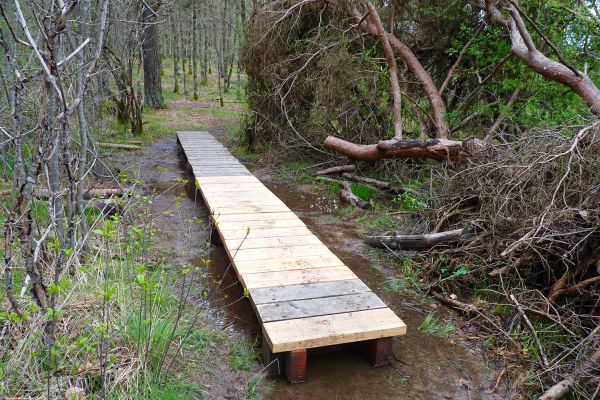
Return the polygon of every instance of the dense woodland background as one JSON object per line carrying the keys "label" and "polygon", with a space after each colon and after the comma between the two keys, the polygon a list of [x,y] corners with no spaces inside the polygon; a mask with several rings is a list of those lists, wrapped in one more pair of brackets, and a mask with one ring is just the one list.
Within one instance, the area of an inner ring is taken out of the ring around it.
{"label": "dense woodland background", "polygon": [[[172,272],[157,261],[154,193],[112,161],[111,149],[136,150],[183,126],[181,104],[212,105],[212,117],[233,119],[236,125],[222,138],[246,161],[268,160],[297,182],[324,186],[313,175],[319,169],[351,164],[352,175],[326,174],[325,189],[351,202],[344,215],[351,220],[369,220],[367,243],[380,248],[400,267],[390,283],[407,295],[434,299],[457,312],[482,335],[485,347],[505,363],[499,381],[507,374],[507,396],[514,398],[594,398],[599,394],[600,175],[600,2],[593,0],[356,1],[352,0],[170,0],[13,0],[0,3],[0,109],[0,221],[3,225],[3,284],[0,293],[0,398],[146,398],[185,398],[198,391],[181,383],[180,358],[198,359],[210,366],[210,357],[196,345],[217,340],[187,300],[196,277],[211,263],[207,255],[202,266],[186,266]],[[255,398],[264,378],[250,380],[237,397]],[[236,355],[248,353],[243,345]]]}

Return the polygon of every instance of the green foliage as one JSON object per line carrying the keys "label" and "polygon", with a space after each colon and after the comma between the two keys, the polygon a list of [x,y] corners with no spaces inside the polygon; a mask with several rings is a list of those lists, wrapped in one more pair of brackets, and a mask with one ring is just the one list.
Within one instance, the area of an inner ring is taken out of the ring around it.
{"label": "green foliage", "polygon": [[138,385],[132,386],[131,389],[124,393],[116,392],[112,393],[108,398],[112,400],[136,400],[140,399],[149,400],[176,400],[205,399],[201,387],[199,387],[170,379],[165,382],[159,382],[148,377],[147,380],[142,382]]}
{"label": "green foliage", "polygon": [[362,216],[358,219],[358,223],[364,227],[370,230],[379,231],[390,231],[399,226],[398,222],[387,213],[383,213],[375,216],[373,215],[366,214]]}
{"label": "green foliage", "polygon": [[328,187],[330,193],[335,196],[339,195],[340,192],[342,188],[341,184],[336,182],[333,182],[329,184]]}
{"label": "green foliage", "polygon": [[258,359],[258,355],[256,347],[256,343],[252,343],[240,340],[233,343],[230,349],[230,355],[231,357],[229,365],[231,369],[236,370],[250,370],[254,364],[254,362]]}
{"label": "green foliage", "polygon": [[443,336],[452,335],[456,332],[456,328],[450,323],[448,323],[444,326],[442,321],[434,312],[428,314],[421,324],[418,329],[423,333],[429,336]]}
{"label": "green foliage", "polygon": [[386,281],[386,287],[389,292],[420,292],[421,288],[420,277],[421,269],[418,263],[407,257],[403,257],[397,262],[397,266],[401,273],[401,277]]}
{"label": "green foliage", "polygon": [[406,211],[421,211],[427,208],[427,205],[421,201],[412,194],[408,192],[403,193],[394,197],[393,202],[397,204],[401,210]]}
{"label": "green foliage", "polygon": [[352,189],[352,193],[363,200],[368,201],[369,201],[378,193],[372,188],[364,185],[353,183],[351,187]]}
{"label": "green foliage", "polygon": [[258,400],[262,398],[263,391],[271,389],[271,385],[265,386],[261,385],[261,381],[260,377],[253,377],[247,384],[247,400]]}
{"label": "green foliage", "polygon": [[293,161],[288,163],[283,166],[281,174],[284,179],[298,183],[302,183],[301,184],[313,182],[314,178],[313,177],[312,172],[307,164],[300,162]]}

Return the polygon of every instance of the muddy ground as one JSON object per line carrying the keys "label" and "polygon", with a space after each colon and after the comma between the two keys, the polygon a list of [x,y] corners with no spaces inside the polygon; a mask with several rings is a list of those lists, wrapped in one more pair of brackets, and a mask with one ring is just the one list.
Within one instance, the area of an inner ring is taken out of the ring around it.
{"label": "muddy ground", "polygon": [[[249,370],[234,369],[230,365],[232,343],[261,343],[260,328],[248,300],[244,297],[224,251],[219,248],[206,249],[211,229],[192,222],[197,217],[207,224],[207,211],[193,190],[184,190],[180,180],[191,178],[174,136],[159,138],[142,152],[120,155],[128,173],[141,178],[150,189],[154,189],[154,213],[158,251],[169,255],[176,268],[190,263],[201,264],[203,258],[211,257],[211,266],[195,279],[189,301],[192,306],[202,311],[202,323],[225,334],[225,340],[215,347],[202,365],[179,366],[203,388],[203,397],[213,399],[241,399],[246,397],[272,399],[505,399],[500,393],[489,393],[498,372],[492,361],[487,359],[478,342],[465,342],[457,335],[450,337],[428,337],[417,330],[423,319],[435,306],[386,290],[385,282],[392,276],[392,271],[380,266],[376,268],[367,256],[367,250],[361,239],[363,233],[356,224],[333,218],[339,205],[331,195],[320,193],[311,185],[292,185],[281,180],[272,168],[264,167],[255,171],[256,175],[295,212],[300,216],[310,229],[408,324],[408,334],[394,339],[394,358],[388,367],[372,368],[359,352],[350,347],[341,347],[326,353],[309,353],[306,384],[289,385],[283,378],[263,377],[260,361],[254,361]],[[247,393],[248,384],[254,379],[259,379],[260,393]]]}

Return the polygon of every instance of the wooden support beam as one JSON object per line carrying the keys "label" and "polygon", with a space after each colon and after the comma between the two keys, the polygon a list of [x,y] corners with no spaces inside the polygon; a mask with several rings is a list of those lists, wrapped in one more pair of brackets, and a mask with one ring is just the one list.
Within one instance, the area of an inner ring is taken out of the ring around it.
{"label": "wooden support beam", "polygon": [[392,355],[392,337],[387,337],[385,338],[375,339],[362,342],[362,350],[374,367],[386,365],[389,363],[389,360]]}
{"label": "wooden support beam", "polygon": [[216,247],[223,247],[223,246],[219,232],[217,226],[214,222],[213,218],[211,216],[211,224],[210,222],[211,230],[210,241],[211,245],[215,246]]}
{"label": "wooden support beam", "polygon": [[307,350],[303,349],[304,350],[296,350],[285,353],[285,365],[284,367],[287,380],[292,384],[305,382],[306,378],[306,372]]}
{"label": "wooden support beam", "polygon": [[265,367],[265,371],[268,376],[280,376],[283,371],[284,361],[284,357],[283,353],[273,353],[267,341],[263,336],[262,345],[262,362]]}

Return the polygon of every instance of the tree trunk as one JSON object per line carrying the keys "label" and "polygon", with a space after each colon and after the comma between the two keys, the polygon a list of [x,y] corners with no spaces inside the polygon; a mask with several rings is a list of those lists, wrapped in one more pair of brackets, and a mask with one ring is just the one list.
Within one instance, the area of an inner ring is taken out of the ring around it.
{"label": "tree trunk", "polygon": [[206,29],[205,23],[202,23],[200,31],[201,33],[200,38],[201,42],[200,51],[200,64],[201,62],[200,74],[201,84],[206,85],[208,81],[207,70],[207,55],[208,37],[208,33]]}
{"label": "tree trunk", "polygon": [[159,49],[159,41],[156,14],[144,6],[142,13],[142,19],[145,25],[144,29],[142,46],[144,74],[144,102],[145,106],[155,109],[160,109],[165,107],[162,91],[162,85],[160,72],[161,68],[161,63]]}
{"label": "tree trunk", "polygon": [[388,65],[391,86],[391,90],[393,98],[393,106],[392,108],[394,132],[394,138],[402,139],[403,133],[401,110],[401,94],[398,77],[398,70],[394,54],[378,13],[372,3],[368,1],[367,5],[371,20],[375,24],[377,35],[381,40]]}
{"label": "tree trunk", "polygon": [[337,166],[318,171],[316,173],[317,176],[328,175],[333,174],[337,174],[345,172],[354,172],[356,169],[356,165],[352,164],[348,164],[348,165]]}
{"label": "tree trunk", "polygon": [[395,249],[428,249],[440,244],[459,241],[464,239],[464,229],[458,229],[439,233],[416,235],[375,236],[367,238],[365,242],[374,247],[381,247]]}
{"label": "tree trunk", "polygon": [[330,136],[324,141],[324,147],[355,160],[368,161],[376,161],[388,158],[403,158],[432,159],[440,161],[462,161],[471,156],[475,152],[489,156],[490,148],[481,146],[481,149],[471,147],[470,144],[474,144],[478,145],[479,141],[475,139],[463,142],[444,139],[438,139],[420,140],[416,139],[400,140],[394,139],[381,141],[377,144],[364,145],[352,143],[342,139]]}
{"label": "tree trunk", "polygon": [[196,5],[192,2],[192,59],[193,81],[193,99],[198,101],[198,87],[197,64],[197,54],[198,50],[197,39],[198,32],[197,25],[197,14]]}
{"label": "tree trunk", "polygon": [[479,6],[486,10],[492,21],[508,29],[512,46],[511,50],[514,55],[535,71],[547,79],[567,86],[581,97],[590,108],[591,112],[600,116],[600,90],[585,72],[578,71],[564,63],[556,61],[546,56],[536,48],[532,38],[519,12],[512,3],[507,6],[510,16],[506,17],[497,9],[493,2],[489,1]]}
{"label": "tree trunk", "polygon": [[179,93],[179,57],[180,51],[178,34],[178,30],[176,29],[175,18],[174,19],[175,9],[170,16],[170,21],[171,31],[173,35],[172,38],[173,59],[174,75],[174,84],[173,93]]}
{"label": "tree trunk", "polygon": [[[222,82],[222,66],[224,62],[223,50],[223,41],[219,46],[219,39],[215,33],[215,47],[218,54],[218,69],[217,73],[218,83],[218,89],[220,106],[223,107],[224,105],[223,93]],[[225,5],[226,7],[226,2]]]}

